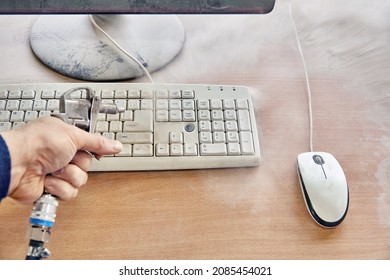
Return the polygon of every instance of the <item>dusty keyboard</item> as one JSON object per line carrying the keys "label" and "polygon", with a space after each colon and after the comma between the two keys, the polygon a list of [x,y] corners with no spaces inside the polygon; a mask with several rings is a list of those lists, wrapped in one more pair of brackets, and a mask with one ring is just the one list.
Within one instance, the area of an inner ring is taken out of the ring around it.
{"label": "dusty keyboard", "polygon": [[[118,106],[126,110],[122,113],[115,115],[100,114],[96,127],[96,132],[106,137],[123,142],[123,150],[119,155],[107,156],[93,163],[91,171],[167,170],[258,166],[260,161],[260,149],[253,106],[248,88],[240,86],[198,85],[184,84],[148,84],[126,83],[55,83],[53,84],[26,84],[0,85],[0,131],[10,130],[17,126],[36,118],[58,112],[59,108],[59,97],[69,89],[80,86],[88,86],[107,103],[115,102]],[[80,98],[84,92],[79,92]]]}

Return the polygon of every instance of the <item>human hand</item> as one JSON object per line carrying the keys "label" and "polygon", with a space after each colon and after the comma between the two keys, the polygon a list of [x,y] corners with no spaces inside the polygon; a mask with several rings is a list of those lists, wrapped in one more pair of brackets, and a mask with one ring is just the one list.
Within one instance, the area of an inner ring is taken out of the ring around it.
{"label": "human hand", "polygon": [[8,195],[19,202],[25,203],[29,203],[33,202],[41,196],[44,190],[62,200],[68,200],[76,196],[80,187],[86,183],[88,177],[87,172],[91,164],[92,158],[86,151],[96,154],[97,158],[104,155],[115,154],[121,151],[122,145],[120,142],[108,139],[102,136],[92,134],[65,123],[59,119],[52,117],[44,117],[31,121],[24,125],[1,134],[7,144],[11,157],[11,178]]}

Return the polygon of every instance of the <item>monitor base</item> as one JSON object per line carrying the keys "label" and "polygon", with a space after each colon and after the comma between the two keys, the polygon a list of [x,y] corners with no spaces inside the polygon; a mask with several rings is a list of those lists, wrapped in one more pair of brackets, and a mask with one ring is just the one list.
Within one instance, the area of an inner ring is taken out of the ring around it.
{"label": "monitor base", "polygon": [[[43,64],[62,74],[77,79],[93,81],[109,81],[130,79],[139,77],[145,74],[140,66],[120,50],[103,34],[93,26],[88,15],[45,15],[37,18],[31,30],[30,37],[30,45],[34,53]],[[183,25],[176,16],[138,15],[94,15],[95,22],[105,31],[124,49],[140,61],[150,73],[163,67],[173,60],[182,49],[185,39],[185,33]]]}

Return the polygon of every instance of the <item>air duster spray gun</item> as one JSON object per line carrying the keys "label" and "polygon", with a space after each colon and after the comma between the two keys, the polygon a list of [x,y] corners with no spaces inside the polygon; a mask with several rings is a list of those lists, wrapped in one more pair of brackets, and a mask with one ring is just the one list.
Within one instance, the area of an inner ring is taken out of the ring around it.
{"label": "air duster spray gun", "polygon": [[[69,90],[60,97],[59,114],[51,115],[58,118],[71,125],[74,125],[79,128],[94,134],[99,113],[112,114],[123,112],[123,108],[118,108],[114,103],[103,103],[100,97],[96,96],[93,90],[88,87],[77,87]],[[34,204],[30,217],[30,226],[28,231],[29,245],[28,251],[26,256],[26,260],[38,260],[49,257],[51,254],[49,250],[44,247],[45,242],[49,241],[51,228],[54,226],[58,204],[58,198],[48,193],[44,193]]]}

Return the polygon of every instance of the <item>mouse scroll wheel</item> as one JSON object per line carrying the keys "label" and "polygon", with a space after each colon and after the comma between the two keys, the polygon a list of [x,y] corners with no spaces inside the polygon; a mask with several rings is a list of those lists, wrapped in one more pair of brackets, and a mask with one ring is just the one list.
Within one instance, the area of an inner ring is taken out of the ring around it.
{"label": "mouse scroll wheel", "polygon": [[319,155],[314,155],[313,158],[314,162],[319,165],[323,165],[325,162],[323,158]]}

